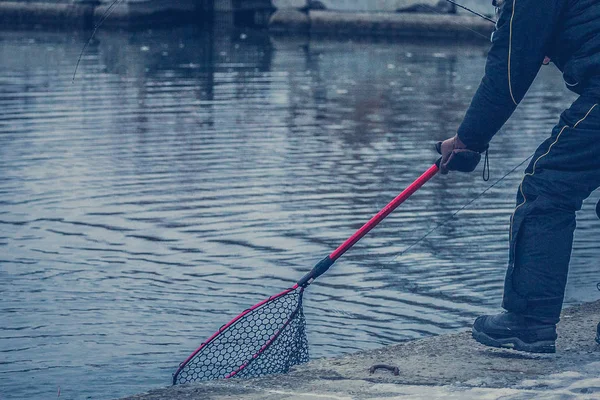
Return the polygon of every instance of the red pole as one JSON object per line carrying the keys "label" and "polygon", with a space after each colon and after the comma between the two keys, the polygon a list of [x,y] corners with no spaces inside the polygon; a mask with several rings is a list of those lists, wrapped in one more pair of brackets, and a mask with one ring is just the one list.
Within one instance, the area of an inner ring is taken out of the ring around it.
{"label": "red pole", "polygon": [[374,216],[366,223],[354,234],[329,255],[330,261],[335,261],[363,237],[380,222],[392,212],[401,204],[430,179],[437,174],[439,170],[437,163],[433,165],[395,198],[378,213]]}

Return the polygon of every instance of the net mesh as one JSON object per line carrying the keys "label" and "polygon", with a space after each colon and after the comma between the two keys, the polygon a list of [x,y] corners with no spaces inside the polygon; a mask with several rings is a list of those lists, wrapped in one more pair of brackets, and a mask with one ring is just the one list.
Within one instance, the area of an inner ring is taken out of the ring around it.
{"label": "net mesh", "polygon": [[224,328],[192,358],[182,365],[174,377],[173,384],[179,384],[233,377],[250,378],[279,373],[287,373],[292,366],[309,361],[308,344],[305,329],[306,325],[302,307],[303,288],[300,288],[271,299],[259,307],[249,312],[234,323]]}

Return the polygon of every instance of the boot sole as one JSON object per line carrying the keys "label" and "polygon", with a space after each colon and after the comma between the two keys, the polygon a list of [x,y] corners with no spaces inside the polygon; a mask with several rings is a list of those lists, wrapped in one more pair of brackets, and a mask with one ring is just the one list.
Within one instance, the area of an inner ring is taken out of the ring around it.
{"label": "boot sole", "polygon": [[523,341],[516,337],[497,339],[493,338],[482,332],[472,329],[472,337],[478,342],[485,345],[498,348],[504,348],[533,353],[556,353],[555,341],[547,340],[549,341],[541,341],[530,343],[523,342]]}

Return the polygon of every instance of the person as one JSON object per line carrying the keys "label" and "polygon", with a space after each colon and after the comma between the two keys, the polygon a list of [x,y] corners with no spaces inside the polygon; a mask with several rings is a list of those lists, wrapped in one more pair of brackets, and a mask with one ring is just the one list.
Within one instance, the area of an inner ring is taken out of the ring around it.
{"label": "person", "polygon": [[[510,220],[509,247],[509,262],[505,279],[502,307],[506,310],[500,314],[480,316],[475,320],[472,330],[474,339],[488,346],[512,348],[528,352],[555,352],[556,328],[562,307],[576,221],[575,214],[581,207],[583,202],[600,184],[600,2],[596,0],[505,0],[502,5],[496,0],[495,5],[501,7],[486,62],[484,76],[455,136],[437,144],[441,156],[440,168],[442,175],[454,170],[470,172],[474,169],[492,138],[512,114],[525,95],[542,65],[550,60],[558,67],[568,88],[579,95],[575,102],[562,113],[550,136],[539,145],[532,158],[517,191],[516,206]],[[600,344],[600,324],[597,339]]]}

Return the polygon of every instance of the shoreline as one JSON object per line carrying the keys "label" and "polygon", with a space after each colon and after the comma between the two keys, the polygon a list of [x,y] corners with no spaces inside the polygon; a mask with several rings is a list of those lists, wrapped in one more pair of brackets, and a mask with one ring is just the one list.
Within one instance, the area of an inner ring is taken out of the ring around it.
{"label": "shoreline", "polygon": [[[194,5],[192,0],[184,0],[170,1],[167,6],[152,3],[136,5],[122,5],[113,9],[107,4],[97,2],[63,3],[35,1],[26,2],[14,1],[0,1],[0,21],[5,29],[10,28],[23,28],[50,29],[57,28],[94,29],[101,21],[102,27],[123,28],[137,28],[141,27],[150,28],[160,24],[168,24],[179,25],[195,21],[202,22],[201,14]],[[104,21],[104,16],[109,8],[110,14]]]}
{"label": "shoreline", "polygon": [[[289,34],[330,35],[376,37],[386,36],[393,37],[414,37],[419,39],[444,38],[471,40],[488,40],[493,28],[493,24],[477,16],[458,14],[445,14],[406,12],[357,12],[322,10],[302,10],[284,8],[276,10],[271,14],[257,14],[254,18],[254,26],[265,28],[274,33]],[[218,24],[227,15],[231,21],[233,12],[203,12],[195,7],[193,2],[183,0],[162,5],[149,3],[138,6],[117,7],[104,22],[103,17],[108,5],[90,2],[74,3],[59,3],[8,1],[0,2],[0,20],[5,28],[34,28],[38,29],[57,28],[92,29],[102,20],[102,28],[150,28],[159,25],[179,25],[187,23],[208,24]]]}
{"label": "shoreline", "polygon": [[[600,320],[600,300],[564,309],[558,329],[557,354],[535,354],[487,347],[476,343],[468,332],[443,335],[410,341],[373,350],[356,353],[337,358],[318,359],[294,368],[290,373],[246,380],[225,380],[167,387],[124,398],[121,400],[158,400],[193,399],[220,400],[242,398],[250,400],[264,399],[273,400],[278,399],[323,400],[395,398],[428,399],[434,398],[477,399],[482,398],[493,399],[554,398],[572,398],[591,399],[600,397],[600,345],[595,342],[596,325]],[[398,377],[383,369],[371,374],[369,368],[375,364],[388,364],[399,367]]]}
{"label": "shoreline", "polygon": [[304,33],[320,35],[367,36],[411,37],[422,39],[447,38],[473,40],[488,40],[494,28],[493,24],[478,17],[469,15],[417,13],[386,13],[364,12],[347,12],[312,10],[307,13],[291,10],[278,10],[271,17],[269,23],[269,31],[279,33]]}

